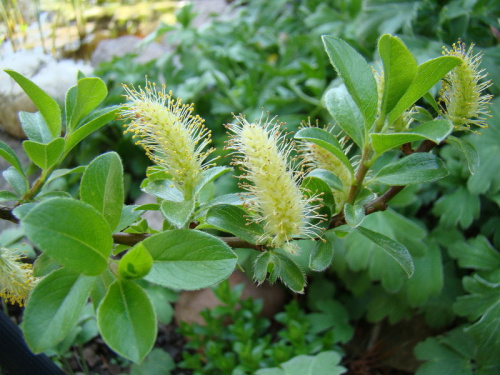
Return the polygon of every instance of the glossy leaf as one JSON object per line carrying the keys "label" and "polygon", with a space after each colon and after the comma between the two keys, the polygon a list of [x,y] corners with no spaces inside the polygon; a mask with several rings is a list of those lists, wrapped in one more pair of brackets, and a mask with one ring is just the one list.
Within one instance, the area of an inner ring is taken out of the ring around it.
{"label": "glossy leaf", "polygon": [[83,308],[87,301],[96,278],[79,274],[66,268],[62,268],[53,272],[40,281],[30,295],[24,314],[23,330],[25,339],[32,351],[39,353],[52,348],[66,337],[77,322]]}
{"label": "glossy leaf", "polygon": [[61,112],[58,103],[34,83],[17,72],[10,70],[5,70],[5,72],[11,76],[21,87],[28,96],[31,99],[42,115],[48,127],[53,138],[60,137],[62,125]]}
{"label": "glossy leaf", "polygon": [[340,85],[342,86],[332,88],[325,93],[324,101],[327,109],[336,122],[353,141],[361,148],[363,147],[364,143],[365,131],[362,114],[350,95],[345,85]]}
{"label": "glossy leaf", "polygon": [[71,150],[81,141],[89,135],[94,132],[98,130],[103,126],[114,119],[118,110],[119,110],[119,106],[110,106],[112,107],[107,107],[97,112],[89,121],[82,125],[77,129],[67,135],[66,147],[65,152],[67,153]]}
{"label": "glossy leaf", "polygon": [[65,145],[65,142],[63,138],[54,138],[51,142],[46,144],[27,140],[23,142],[23,147],[26,152],[32,161],[39,167],[44,170],[45,170],[55,165],[60,158],[63,153]]}
{"label": "glossy leaf", "polygon": [[384,69],[384,88],[381,108],[384,114],[389,113],[394,107],[409,87],[414,80],[417,74],[417,62],[409,50],[399,38],[385,33],[379,40],[378,47],[378,51],[382,60]]}
{"label": "glossy leaf", "polygon": [[300,130],[295,134],[294,138],[303,140],[311,142],[317,145],[322,147],[337,157],[350,171],[354,173],[353,168],[349,160],[346,155],[345,155],[339,142],[335,136],[329,132],[323,129],[312,127],[307,127]]}
{"label": "glossy leaf", "polygon": [[331,189],[327,183],[323,180],[317,177],[308,175],[308,176],[304,178],[301,185],[306,195],[310,197],[317,196],[317,201],[329,209],[330,214],[335,211],[335,202],[333,194]]}
{"label": "glossy leaf", "polygon": [[329,267],[332,261],[334,254],[334,243],[326,236],[324,237],[325,243],[321,240],[317,241],[316,242],[311,252],[309,260],[309,268],[314,271],[320,272],[323,271]]}
{"label": "glossy leaf", "polygon": [[201,180],[195,188],[195,190],[194,194],[197,195],[203,188],[205,186],[219,177],[223,175],[232,170],[232,168],[219,166],[217,166],[208,169],[202,172],[202,175]]}
{"label": "glossy leaf", "polygon": [[101,213],[108,223],[110,228],[114,231],[121,217],[124,200],[123,166],[120,158],[118,154],[114,152],[108,152],[97,157],[87,166],[81,180],[80,191],[81,200],[93,206],[97,211]]}
{"label": "glossy leaf", "polygon": [[269,273],[269,282],[274,283],[278,277],[280,273],[280,262],[276,259],[275,252],[271,251],[265,251],[260,254],[255,261],[254,268],[254,278],[259,284],[263,283],[266,279],[266,278]]}
{"label": "glossy leaf", "polygon": [[100,78],[93,77],[89,78],[84,78],[77,81],[77,89],[76,100],[72,109],[70,120],[68,123],[68,132],[72,132],[76,128],[80,121],[101,103],[107,95],[107,86]]}
{"label": "glossy leaf", "polygon": [[427,153],[414,153],[384,167],[379,171],[375,178],[377,180],[388,185],[408,185],[427,182],[431,182],[447,176],[449,173],[443,161],[433,154]]}
{"label": "glossy leaf", "polygon": [[124,256],[120,260],[118,266],[118,271],[120,276],[126,279],[137,279],[142,278],[148,274],[151,268],[153,263],[153,259],[147,250],[142,243],[139,243],[132,248],[133,249],[128,250]]}
{"label": "glossy leaf", "polygon": [[153,257],[153,267],[145,279],[156,284],[170,288],[188,290],[200,289],[217,283],[227,278],[234,270],[237,260],[236,254],[222,241],[218,238],[196,230],[176,230],[172,231],[166,231],[152,236],[142,242],[143,245]]}
{"label": "glossy leaf", "polygon": [[411,106],[446,75],[451,70],[462,62],[461,58],[450,56],[442,56],[428,61],[418,66],[417,73],[415,78],[404,94],[388,115],[388,123],[390,124],[396,120],[399,116]]}
{"label": "glossy leaf", "polygon": [[112,238],[109,226],[101,214],[88,204],[76,200],[64,198],[53,198],[42,202],[31,209],[21,221],[23,227],[28,238],[44,252],[45,252],[58,263],[73,269],[78,272],[89,275],[97,275],[101,273],[107,268],[108,260],[112,247]]}
{"label": "glossy leaf", "polygon": [[412,258],[405,246],[398,242],[397,242],[382,234],[360,226],[357,229],[358,232],[368,239],[373,242],[385,251],[393,258],[397,261],[410,278],[414,271],[414,266]]}
{"label": "glossy leaf", "polygon": [[326,182],[331,189],[342,191],[344,187],[342,182],[338,176],[337,176],[332,172],[327,170],[321,169],[314,169],[306,175],[308,176],[306,177],[315,177],[320,179]]}
{"label": "glossy leaf", "polygon": [[112,284],[97,310],[97,322],[99,330],[104,340],[109,347],[122,356],[136,363],[140,363],[152,349],[157,335],[157,325],[155,313],[151,302],[144,290],[133,281],[119,279]]}
{"label": "glossy leaf", "polygon": [[163,215],[168,221],[169,223],[179,229],[184,228],[190,219],[194,210],[195,206],[194,200],[184,200],[180,202],[167,200],[165,200],[161,203],[160,210]]}
{"label": "glossy leaf", "polygon": [[325,48],[332,64],[343,81],[352,98],[357,105],[365,121],[365,128],[368,129],[374,121],[377,113],[378,97],[376,82],[370,67],[362,56],[346,42],[333,36],[326,35],[322,37]]}
{"label": "glossy leaf", "polygon": [[143,191],[154,196],[158,197],[162,199],[173,201],[182,202],[184,199],[182,192],[176,189],[172,181],[166,179],[164,180],[158,180],[148,181],[147,185],[142,188]]}
{"label": "glossy leaf", "polygon": [[263,235],[264,231],[263,227],[259,224],[254,222],[249,222],[247,219],[248,213],[240,207],[232,205],[223,204],[221,205],[217,205],[209,209],[206,219],[207,223],[213,227],[226,232],[233,234],[233,235],[253,244],[257,243],[261,236]]}
{"label": "glossy leaf", "polygon": [[363,206],[358,204],[359,205],[352,205],[348,203],[347,202],[344,206],[344,215],[347,223],[350,227],[355,228],[359,226],[363,221],[365,217],[365,210]]}
{"label": "glossy leaf", "polygon": [[453,130],[453,124],[448,120],[435,120],[420,125],[410,131],[393,133],[372,133],[370,136],[374,150],[380,154],[390,149],[398,147],[406,143],[415,142],[413,141],[429,140],[439,144],[450,135]]}

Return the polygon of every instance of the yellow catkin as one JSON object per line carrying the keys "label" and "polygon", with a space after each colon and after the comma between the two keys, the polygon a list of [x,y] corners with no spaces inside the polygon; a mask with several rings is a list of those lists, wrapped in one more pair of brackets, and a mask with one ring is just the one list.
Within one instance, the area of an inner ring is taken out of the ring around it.
{"label": "yellow catkin", "polygon": [[23,257],[15,254],[10,249],[0,248],[0,297],[12,304],[17,304],[21,307],[25,305],[27,299],[29,294],[39,280],[33,276],[33,268],[31,264],[23,263],[22,261]]}
{"label": "yellow catkin", "polygon": [[491,85],[491,81],[480,82],[486,77],[483,70],[478,69],[482,58],[481,53],[473,54],[473,44],[467,49],[465,43],[459,42],[453,45],[451,50],[444,49],[444,54],[457,57],[463,61],[443,78],[443,87],[440,93],[440,101],[444,106],[443,111],[448,118],[454,123],[456,130],[469,130],[471,125],[482,127],[486,127],[485,120],[489,115],[488,106],[492,96],[481,93]]}
{"label": "yellow catkin", "polygon": [[205,159],[214,149],[204,150],[211,141],[211,132],[205,127],[203,119],[197,115],[192,115],[193,105],[184,105],[180,99],[174,99],[170,91],[167,95],[164,84],[159,90],[154,83],[146,81],[146,87],[137,89],[123,85],[126,92],[127,103],[123,107],[121,113],[123,118],[131,120],[126,126],[126,132],[134,133],[134,138],[138,138],[137,144],[142,146],[154,163],[164,168],[173,178],[174,184],[184,195],[188,200],[191,196],[194,188],[200,181],[202,171],[209,166]]}
{"label": "yellow catkin", "polygon": [[316,212],[319,206],[311,205],[313,198],[307,198],[299,188],[300,173],[294,170],[289,162],[289,155],[291,151],[291,144],[286,142],[276,118],[262,122],[262,118],[258,123],[250,123],[242,116],[236,116],[237,123],[226,125],[233,134],[227,147],[234,150],[236,155],[234,164],[239,164],[245,173],[243,177],[251,183],[242,185],[255,197],[248,202],[253,221],[262,223],[265,233],[260,242],[273,247],[294,248],[286,245],[294,238],[313,237],[317,232],[317,228],[311,223],[312,219],[319,218]]}

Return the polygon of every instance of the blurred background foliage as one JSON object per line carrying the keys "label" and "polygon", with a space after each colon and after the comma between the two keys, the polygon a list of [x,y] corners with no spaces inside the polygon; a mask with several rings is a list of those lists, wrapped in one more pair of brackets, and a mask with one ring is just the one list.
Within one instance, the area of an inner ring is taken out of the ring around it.
{"label": "blurred background foliage", "polygon": [[[304,119],[324,125],[333,121],[321,100],[327,89],[340,83],[323,49],[320,36],[328,33],[346,40],[377,67],[375,51],[378,38],[385,32],[400,36],[419,62],[439,56],[443,47],[460,40],[484,55],[482,67],[487,70],[492,85],[488,90],[495,95],[500,95],[500,2],[496,0],[429,0],[411,1],[377,0],[332,1],[312,0],[237,0],[228,5],[228,13],[210,19],[202,25],[196,24],[194,7],[189,2],[177,10],[174,22],[163,22],[143,39],[143,45],[156,41],[168,46],[168,52],[159,58],[143,64],[137,63],[134,55],[129,54],[100,65],[95,73],[106,82],[110,93],[104,106],[124,102],[122,83],[144,86],[146,74],[152,82],[163,83],[178,97],[195,104],[195,113],[204,118],[214,137],[214,145],[222,157],[226,136],[223,124],[232,122],[232,113],[242,113],[252,120],[267,112],[285,122],[288,131],[296,131]],[[368,226],[402,242],[413,254],[416,270],[412,279],[406,279],[397,265],[382,256],[364,240],[354,235],[337,244],[332,267],[320,276],[309,275],[312,281],[310,290],[325,290],[315,296],[322,299],[339,301],[347,310],[350,321],[358,328],[363,320],[379,324],[385,319],[392,324],[407,320],[425,319],[424,335],[443,334],[417,345],[416,355],[421,360],[430,360],[421,367],[418,374],[444,374],[453,364],[456,374],[494,374],[500,371],[500,238],[500,100],[495,99],[490,107],[492,116],[482,134],[463,134],[478,150],[482,165],[472,176],[462,155],[449,144],[436,150],[446,162],[450,175],[437,183],[407,187],[392,201],[390,210],[371,215],[367,219]],[[122,123],[116,121],[98,134],[92,136],[73,153],[73,163],[85,164],[101,152],[115,150],[122,156],[128,176],[129,200],[136,198],[149,161],[128,135],[124,137]],[[217,181],[217,194],[231,193],[236,189],[236,179],[229,177]],[[218,164],[229,162],[223,158]]]}

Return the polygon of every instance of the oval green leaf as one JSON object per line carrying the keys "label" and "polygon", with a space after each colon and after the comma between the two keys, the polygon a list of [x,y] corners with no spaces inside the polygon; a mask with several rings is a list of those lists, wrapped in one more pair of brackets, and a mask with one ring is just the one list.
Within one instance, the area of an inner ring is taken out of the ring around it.
{"label": "oval green leaf", "polygon": [[253,222],[249,222],[247,219],[248,213],[240,207],[226,204],[220,204],[222,205],[217,205],[210,208],[207,214],[206,220],[212,227],[231,234],[253,244],[257,243],[265,231],[260,224]]}
{"label": "oval green leaf", "polygon": [[126,279],[137,279],[142,278],[148,274],[151,268],[153,263],[153,259],[147,250],[142,243],[139,243],[131,249],[120,259],[118,266],[118,271],[120,276]]}
{"label": "oval green leaf", "polygon": [[433,154],[425,153],[414,153],[384,167],[380,170],[375,179],[385,184],[402,186],[407,185],[434,181],[446,177],[449,173],[443,161]]}
{"label": "oval green leaf", "polygon": [[23,171],[21,163],[13,149],[5,143],[1,141],[0,142],[0,156],[4,159],[10,164],[20,173],[24,176],[24,171]]}
{"label": "oval green leaf", "polygon": [[448,120],[434,120],[422,124],[407,132],[389,133],[382,134],[378,133],[372,133],[370,136],[374,150],[380,154],[390,149],[401,146],[406,143],[423,140],[430,140],[438,144],[450,135],[453,130],[453,124]]}
{"label": "oval green leaf", "polygon": [[66,337],[78,321],[82,310],[88,299],[96,278],[82,275],[66,268],[61,268],[51,273],[39,282],[30,295],[24,314],[23,330],[26,341],[33,352],[38,353],[52,348]]}
{"label": "oval green leaf", "polygon": [[53,198],[42,202],[30,210],[21,222],[27,236],[33,243],[57,262],[78,272],[89,275],[97,275],[101,273],[107,268],[108,258],[111,252],[113,243],[109,226],[102,215],[91,206],[83,202],[65,198]]}
{"label": "oval green leaf", "polygon": [[353,48],[349,44],[342,40],[333,36],[325,35],[322,38],[326,51],[332,64],[346,86],[351,96],[357,105],[362,114],[365,121],[365,128],[369,128],[373,123],[377,114],[378,96],[376,82],[372,70],[363,57]]}
{"label": "oval green leaf", "polygon": [[405,111],[411,106],[446,75],[451,70],[462,62],[461,58],[450,56],[442,56],[428,61],[418,66],[417,73],[415,78],[404,94],[388,115],[388,123],[391,124]]}
{"label": "oval green leaf", "polygon": [[377,245],[382,249],[389,255],[396,260],[406,273],[407,273],[408,277],[412,277],[414,270],[414,266],[412,258],[409,252],[405,246],[398,242],[397,242],[382,234],[360,226],[356,228],[359,233]]}
{"label": "oval green leaf", "polygon": [[350,95],[345,85],[340,85],[342,86],[332,88],[326,92],[324,99],[326,108],[338,124],[351,139],[361,148],[362,148],[364,144],[365,130],[363,121],[363,117],[357,106]]}
{"label": "oval green leaf", "polygon": [[195,230],[175,230],[159,233],[141,242],[153,258],[153,267],[145,279],[151,282],[174,289],[191,290],[200,289],[215,284],[227,278],[233,271],[237,262],[237,257],[230,247],[217,237]]}
{"label": "oval green leaf", "polygon": [[293,261],[288,254],[275,251],[275,257],[279,264],[278,268],[279,272],[279,277],[283,283],[290,289],[295,292],[300,294],[304,293],[304,289],[306,284],[306,281],[304,273],[294,260]]}
{"label": "oval green leaf", "polygon": [[150,300],[145,291],[133,281],[119,279],[112,284],[97,310],[97,321],[98,327],[103,339],[109,347],[122,356],[136,363],[140,363],[152,349],[156,338],[157,330],[157,324],[154,309]]}
{"label": "oval green leaf", "polygon": [[190,219],[195,207],[195,203],[192,199],[190,200],[184,200],[180,202],[176,201],[165,200],[161,203],[160,210],[163,215],[168,221],[172,225],[181,230],[187,224]]}
{"label": "oval green leaf", "polygon": [[26,78],[22,75],[12,70],[5,70],[5,72],[11,76],[21,87],[28,96],[33,102],[42,115],[48,127],[53,138],[60,137],[62,125],[61,112],[58,103],[39,87],[30,80]]}
{"label": "oval green leaf", "polygon": [[397,37],[386,34],[380,38],[378,45],[378,50],[383,62],[384,72],[384,87],[382,103],[382,109],[383,113],[389,113],[394,107],[406,91],[416,77],[418,68],[416,60],[408,49],[401,40]]}
{"label": "oval green leaf", "polygon": [[120,220],[124,198],[123,169],[122,163],[118,154],[114,152],[108,152],[97,157],[88,165],[82,177],[80,188],[80,192],[81,200],[93,206],[97,211],[101,213],[108,223],[110,228],[114,230]]}
{"label": "oval green leaf", "polygon": [[320,272],[323,271],[330,266],[334,255],[334,249],[333,242],[327,236],[324,243],[322,240],[317,241],[310,255],[309,262],[309,268],[314,271]]}
{"label": "oval green leaf", "polygon": [[78,80],[77,85],[76,101],[72,107],[71,118],[68,124],[69,132],[75,129],[80,121],[101,103],[107,95],[107,88],[105,83],[99,78],[92,77],[88,78],[83,78]]}

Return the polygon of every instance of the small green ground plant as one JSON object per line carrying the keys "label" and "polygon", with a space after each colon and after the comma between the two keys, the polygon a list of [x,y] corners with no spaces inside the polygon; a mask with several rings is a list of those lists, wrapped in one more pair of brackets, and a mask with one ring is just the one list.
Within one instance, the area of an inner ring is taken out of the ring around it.
{"label": "small green ground plant", "polygon": [[[306,271],[319,272],[333,269],[354,296],[371,295],[368,305],[359,308],[369,321],[398,321],[418,309],[431,315],[432,297],[450,290],[442,283],[446,275],[440,244],[447,241],[419,223],[387,207],[389,202],[399,198],[399,205],[410,209],[417,189],[435,186],[437,181],[453,176],[446,162],[459,174],[479,171],[479,157],[473,142],[459,133],[485,127],[490,97],[483,92],[490,86],[479,66],[480,56],[460,42],[440,56],[419,64],[401,39],[385,33],[378,41],[379,70],[374,70],[358,52],[343,39],[327,35],[321,37],[326,54],[341,80],[325,93],[325,105],[335,120],[335,126],[322,127],[305,124],[290,138],[277,118],[262,114],[256,121],[239,114],[226,127],[230,136],[225,145],[234,158],[230,166],[218,165],[210,147],[211,133],[192,105],[187,105],[150,80],[140,87],[124,86],[127,104],[95,110],[107,95],[106,85],[98,78],[78,76],[78,83],[67,92],[64,112],[42,89],[15,71],[6,71],[32,99],[40,112],[19,114],[28,139],[22,145],[40,175],[31,183],[16,154],[5,143],[0,143],[0,155],[12,166],[2,173],[13,189],[0,193],[3,202],[14,202],[0,209],[1,218],[19,223],[25,235],[40,252],[32,267],[6,247],[0,251],[1,295],[5,300],[25,306],[23,330],[27,345],[36,353],[48,351],[64,342],[82,320],[87,302],[91,301],[98,332],[109,347],[128,360],[141,363],[154,346],[161,308],[151,296],[153,287],[190,291],[223,282],[243,259],[250,265],[246,270],[257,283],[281,281],[291,292],[305,293]],[[470,351],[456,350],[467,370],[496,371],[499,366],[496,354],[500,332],[495,328],[498,287],[496,260],[500,256],[486,238],[479,237],[468,242],[472,250],[462,252],[449,250],[450,256],[475,272],[464,279],[464,288],[470,293],[456,302],[454,310],[474,323],[461,332],[474,338]],[[139,206],[125,204],[123,161],[115,151],[101,154],[85,165],[66,170],[59,166],[76,145],[118,115],[153,162],[140,188],[157,199],[155,203]],[[268,370],[260,369],[259,374],[293,374],[301,368],[317,368],[320,375],[339,364],[339,354],[325,346],[315,350],[303,335],[305,348],[292,345],[298,337],[285,336],[297,354],[317,354],[295,357]],[[218,178],[239,167],[241,192],[217,195]],[[140,216],[147,210],[159,211],[164,218],[163,229],[154,231]],[[73,195],[59,188],[58,179],[81,174],[79,190]],[[416,351],[421,359],[432,360],[430,348],[446,344],[447,337],[424,342]],[[423,365],[441,370],[446,364],[446,358]],[[450,209],[450,204],[436,202],[434,214]],[[448,150],[441,158],[434,150],[446,143]],[[443,85],[436,99],[432,94],[435,84]],[[232,354],[251,350],[243,344]],[[228,356],[224,365],[228,369],[234,357]],[[235,334],[242,319],[229,329]],[[221,352],[215,343],[207,351]],[[331,343],[344,342],[338,336]]]}

